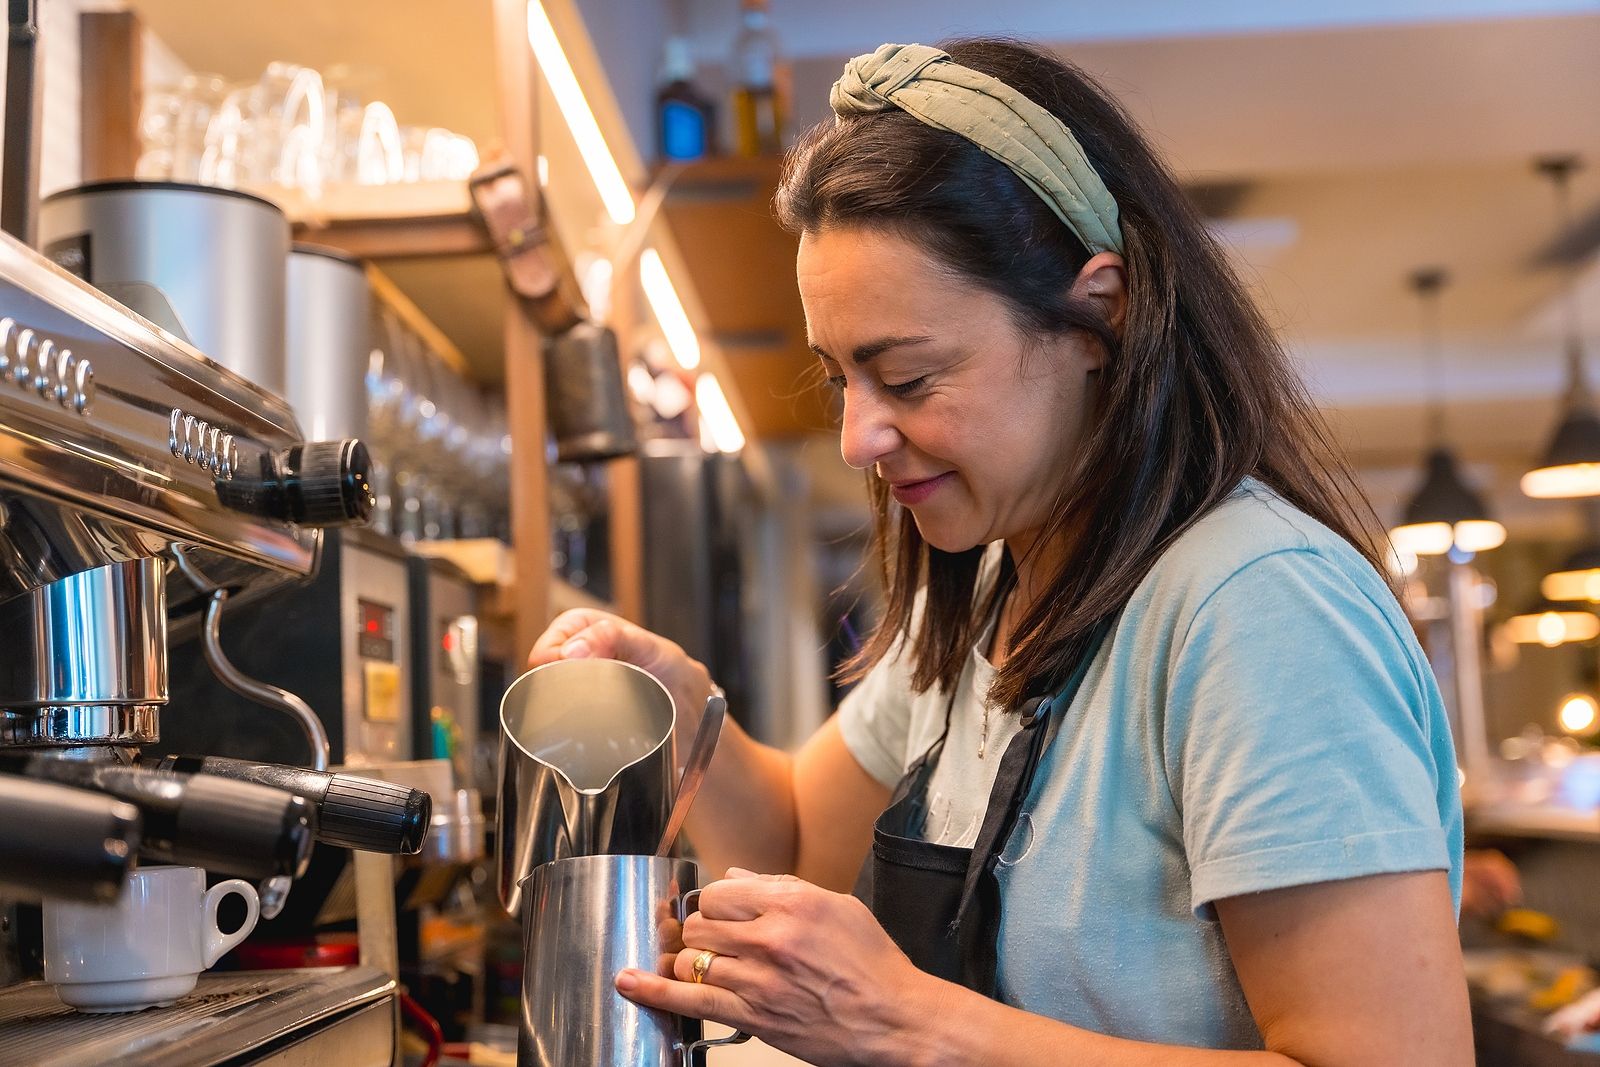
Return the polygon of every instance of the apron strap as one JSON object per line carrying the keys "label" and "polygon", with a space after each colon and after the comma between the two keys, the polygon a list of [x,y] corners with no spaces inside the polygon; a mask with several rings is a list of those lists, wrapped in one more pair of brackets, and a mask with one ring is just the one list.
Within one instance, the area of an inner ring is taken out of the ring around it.
{"label": "apron strap", "polygon": [[987,809],[972,851],[957,912],[952,924],[952,932],[960,934],[963,921],[976,899],[985,875],[991,873],[1016,823],[1040,760],[1049,731],[1046,727],[1053,712],[1065,714],[1078,692],[1113,619],[1105,619],[1095,626],[1071,675],[1057,695],[1030,697],[1021,707],[1022,723],[1020,731],[1011,739],[1001,760]]}

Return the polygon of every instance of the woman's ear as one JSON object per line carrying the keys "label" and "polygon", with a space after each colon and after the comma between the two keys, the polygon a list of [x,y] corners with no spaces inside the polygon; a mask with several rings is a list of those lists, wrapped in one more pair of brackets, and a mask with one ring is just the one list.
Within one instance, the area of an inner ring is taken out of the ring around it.
{"label": "woman's ear", "polygon": [[1091,301],[1100,308],[1112,330],[1120,336],[1126,316],[1128,301],[1124,260],[1118,253],[1106,251],[1095,254],[1081,269],[1073,283],[1071,291],[1074,297]]}

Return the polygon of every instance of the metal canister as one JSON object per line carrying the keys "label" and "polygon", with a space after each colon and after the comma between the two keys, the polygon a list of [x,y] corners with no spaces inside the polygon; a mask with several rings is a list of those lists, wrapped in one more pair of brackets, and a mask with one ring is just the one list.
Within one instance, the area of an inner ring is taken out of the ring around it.
{"label": "metal canister", "polygon": [[53,194],[41,203],[38,224],[40,249],[55,262],[157,324],[177,333],[211,359],[276,395],[285,394],[285,291],[291,227],[282,211],[267,200],[239,191],[177,182],[118,180],[91,183]]}
{"label": "metal canister", "polygon": [[546,343],[545,370],[548,420],[561,462],[598,462],[632,454],[637,450],[637,438],[622,373],[616,337],[610,327],[582,321]]}
{"label": "metal canister", "polygon": [[287,260],[287,395],[304,434],[309,441],[368,437],[366,378],[371,350],[371,291],[360,261],[336,251],[312,245],[295,244]]}

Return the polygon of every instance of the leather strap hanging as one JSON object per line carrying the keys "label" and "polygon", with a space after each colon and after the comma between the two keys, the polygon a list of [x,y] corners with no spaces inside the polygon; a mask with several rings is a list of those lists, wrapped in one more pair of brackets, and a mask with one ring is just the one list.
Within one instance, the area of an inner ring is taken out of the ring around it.
{"label": "leather strap hanging", "polygon": [[494,245],[510,289],[529,303],[541,330],[551,337],[565,332],[583,318],[583,302],[567,259],[555,236],[543,222],[542,200],[536,188],[531,187],[507,154],[501,153],[490,156],[467,183],[476,209]]}

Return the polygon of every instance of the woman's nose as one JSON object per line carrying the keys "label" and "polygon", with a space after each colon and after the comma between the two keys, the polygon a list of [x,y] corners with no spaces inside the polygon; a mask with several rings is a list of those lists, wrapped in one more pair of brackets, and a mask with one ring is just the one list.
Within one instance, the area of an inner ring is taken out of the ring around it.
{"label": "woman's nose", "polygon": [[846,463],[854,469],[868,469],[900,447],[904,440],[886,407],[860,390],[853,394],[847,390],[844,395],[841,435],[841,452]]}

